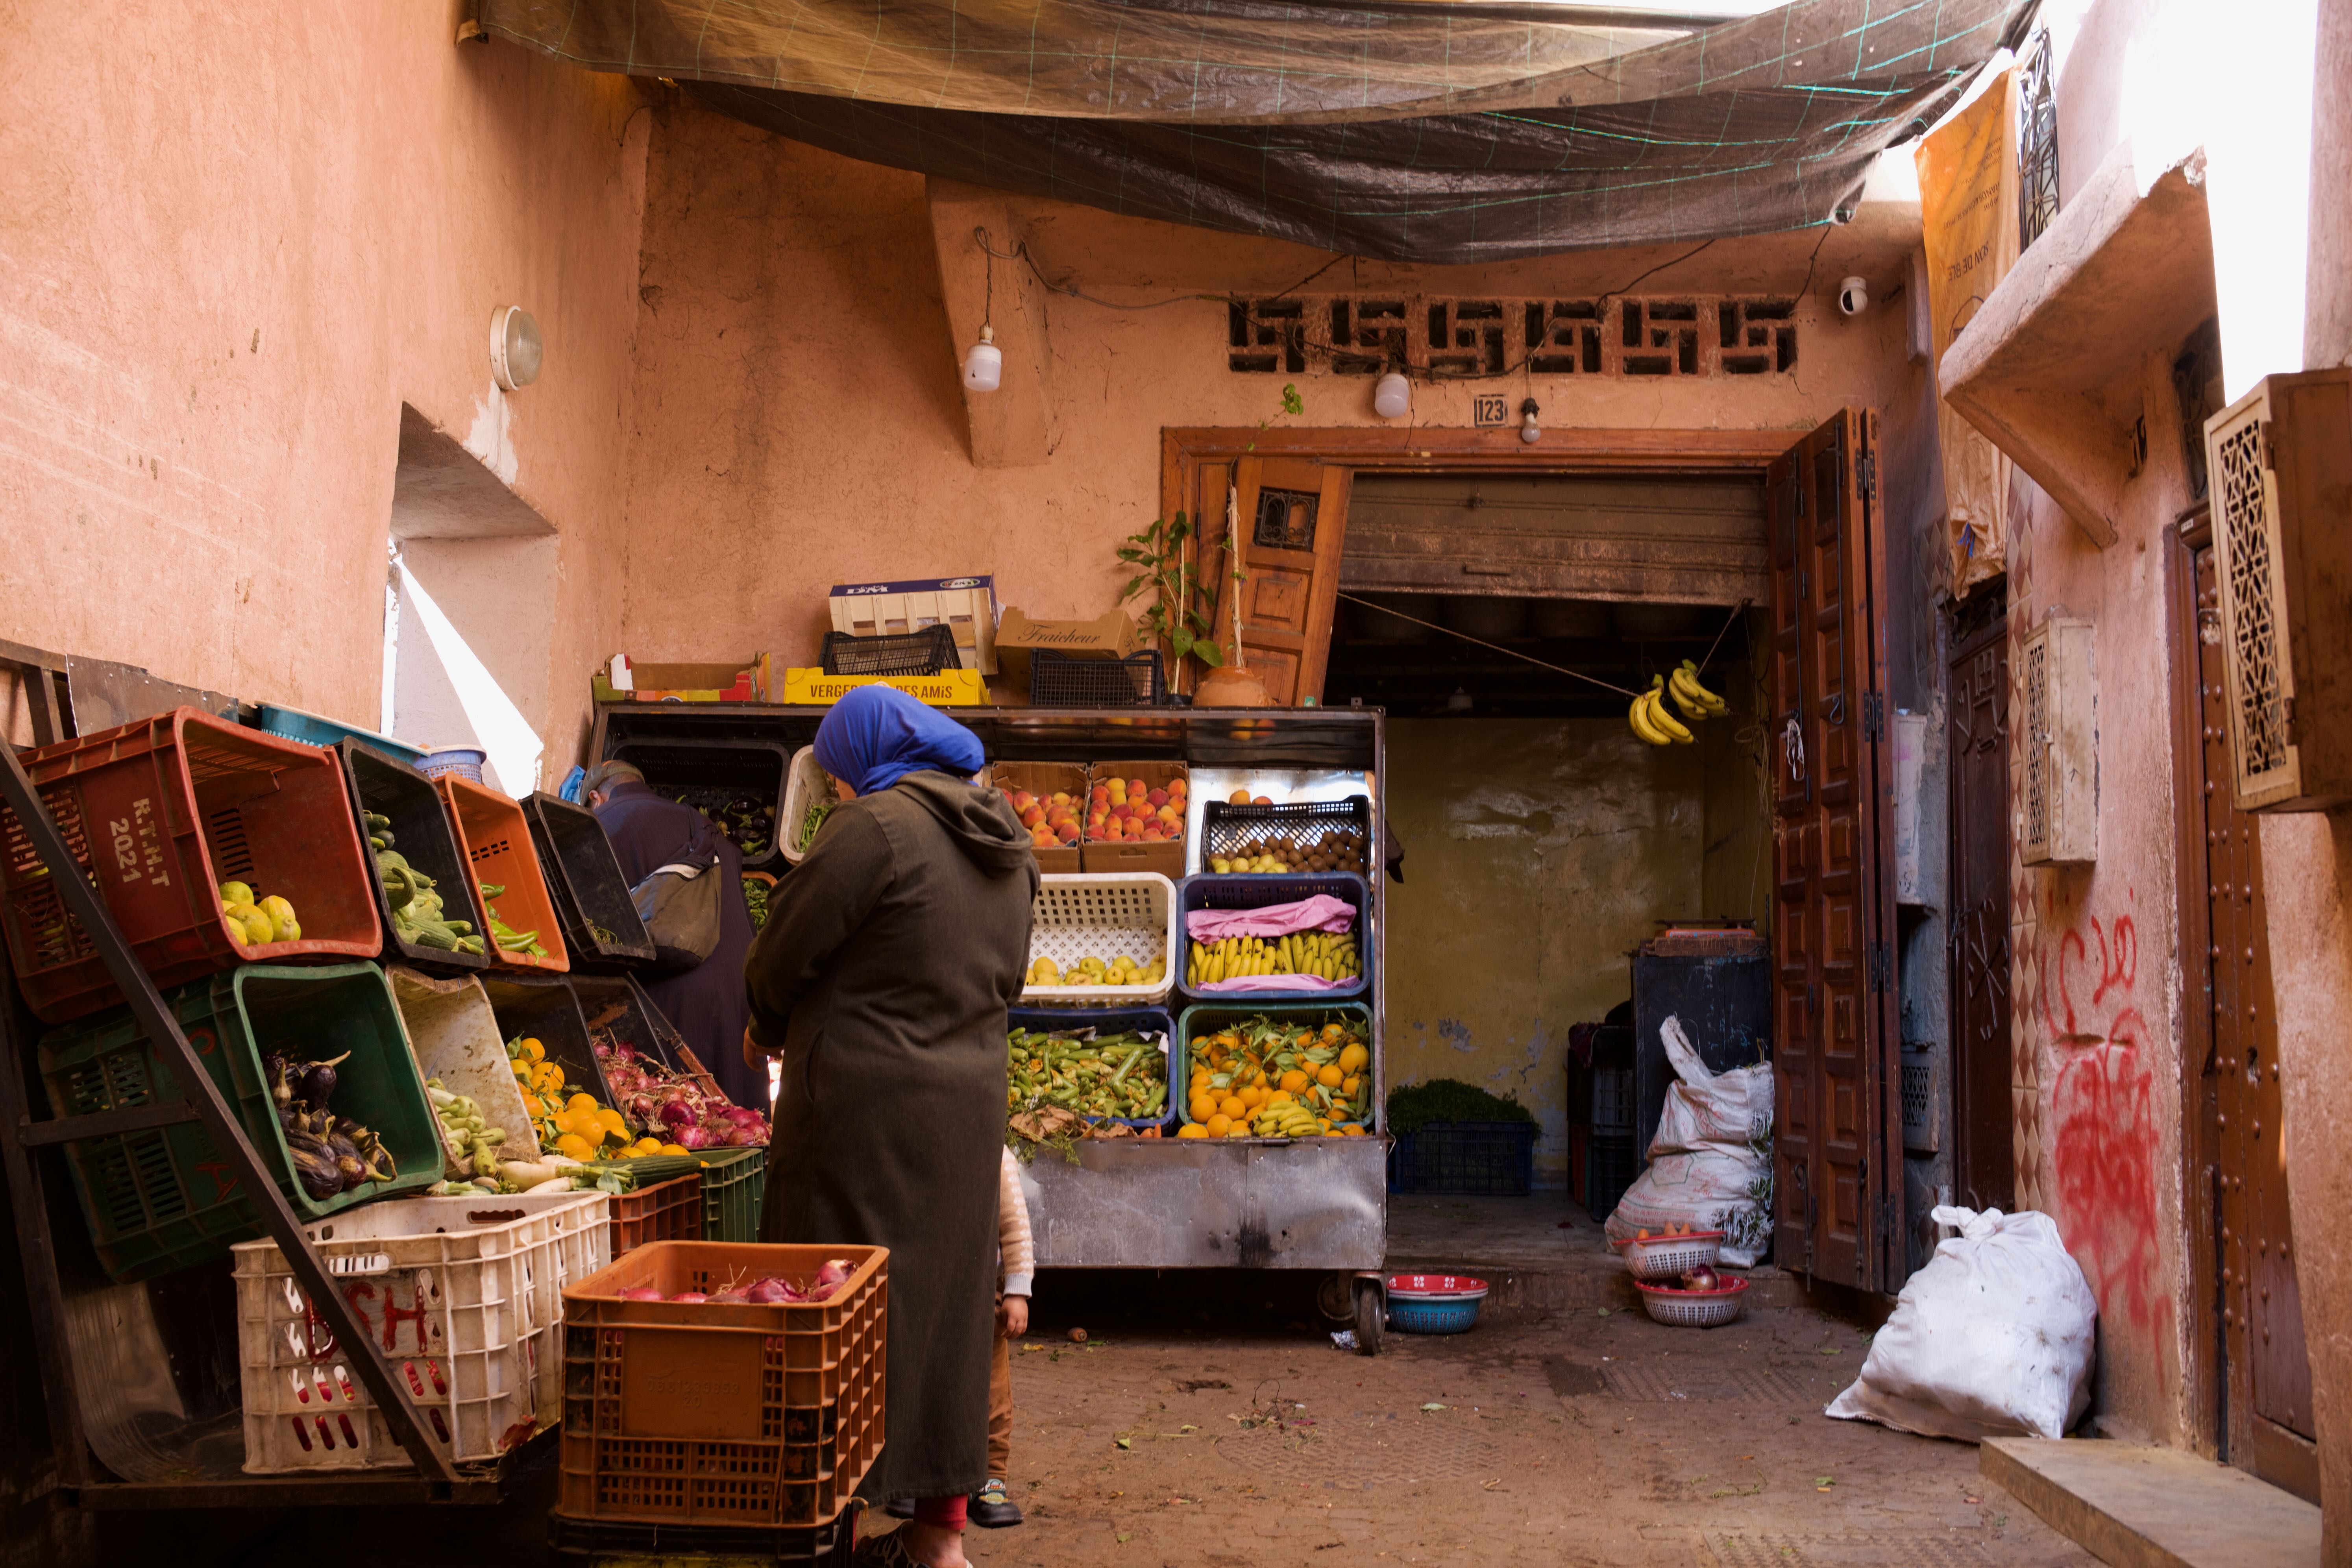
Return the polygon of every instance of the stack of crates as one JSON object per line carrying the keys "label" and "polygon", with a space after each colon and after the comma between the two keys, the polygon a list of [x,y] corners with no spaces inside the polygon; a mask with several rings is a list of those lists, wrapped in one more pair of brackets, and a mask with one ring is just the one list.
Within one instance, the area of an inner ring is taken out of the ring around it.
{"label": "stack of crates", "polygon": [[1633,1075],[1633,1030],[1629,1023],[1606,1022],[1574,1026],[1569,1061],[1569,1088],[1571,1190],[1596,1223],[1606,1220],[1641,1168],[1635,1125]]}

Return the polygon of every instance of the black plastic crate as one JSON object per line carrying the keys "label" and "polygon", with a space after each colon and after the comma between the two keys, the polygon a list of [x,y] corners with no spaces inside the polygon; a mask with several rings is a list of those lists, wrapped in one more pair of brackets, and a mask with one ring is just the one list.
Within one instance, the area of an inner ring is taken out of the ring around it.
{"label": "black plastic crate", "polygon": [[942,623],[910,633],[861,637],[835,630],[825,633],[821,646],[820,667],[827,676],[933,676],[960,668],[960,658],[951,628]]}
{"label": "black plastic crate", "polygon": [[1398,1135],[1396,1190],[1401,1193],[1480,1195],[1525,1196],[1532,1188],[1533,1149],[1540,1129],[1533,1122],[1428,1122],[1413,1132]]}
{"label": "black plastic crate", "polygon": [[654,944],[635,908],[628,885],[604,828],[591,810],[540,791],[521,802],[573,967],[615,971],[652,964],[656,956]]}
{"label": "black plastic crate", "polygon": [[1605,1133],[1595,1131],[1587,1142],[1585,1187],[1588,1213],[1596,1223],[1606,1221],[1638,1174],[1640,1164],[1634,1135],[1631,1133]]}
{"label": "black plastic crate", "polygon": [[[782,816],[790,752],[782,744],[752,741],[699,740],[691,742],[626,741],[607,748],[609,760],[628,762],[638,767],[656,794],[700,810],[736,843],[747,868],[761,868],[782,860],[776,833]],[[740,832],[720,820],[748,814],[753,818],[751,828]]]}
{"label": "black plastic crate", "polygon": [[1030,705],[1041,708],[1108,708],[1164,705],[1168,700],[1159,650],[1150,648],[1118,659],[1075,656],[1041,648],[1031,651]]}
{"label": "black plastic crate", "polygon": [[544,1058],[563,1068],[565,1098],[575,1092],[592,1093],[602,1106],[614,1107],[613,1097],[593,1049],[580,1005],[564,973],[529,974],[507,970],[481,977],[502,1042],[522,1035],[541,1040]]}
{"label": "black plastic crate", "polygon": [[[365,816],[371,812],[390,819],[391,850],[433,880],[444,900],[446,919],[467,922],[477,935],[487,930],[477,885],[441,795],[429,778],[404,762],[355,739],[335,744],[363,846],[369,837]],[[488,952],[468,954],[412,942],[398,932],[380,875],[373,879],[384,941],[382,957],[444,974],[488,970],[493,963]],[[375,850],[368,848],[372,868]]]}
{"label": "black plastic crate", "polygon": [[592,1560],[625,1559],[677,1561],[754,1559],[783,1568],[849,1568],[863,1504],[854,1504],[827,1523],[815,1526],[762,1528],[645,1523],[581,1520],[552,1512],[549,1515],[549,1546],[562,1558]]}
{"label": "black plastic crate", "polygon": [[1341,863],[1329,869],[1352,871],[1369,879],[1378,873],[1381,862],[1370,837],[1370,797],[1358,795],[1342,800],[1261,805],[1210,801],[1203,803],[1202,865],[1212,858],[1228,858],[1242,852],[1244,846],[1265,844],[1272,854],[1295,851],[1303,858],[1288,868],[1294,873],[1307,871],[1303,857],[1320,848],[1328,835],[1342,835],[1349,847],[1340,854]]}

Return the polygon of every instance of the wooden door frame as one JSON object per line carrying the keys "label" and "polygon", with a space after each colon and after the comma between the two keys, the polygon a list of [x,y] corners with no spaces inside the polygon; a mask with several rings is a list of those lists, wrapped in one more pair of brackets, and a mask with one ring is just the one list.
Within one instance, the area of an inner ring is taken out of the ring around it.
{"label": "wooden door frame", "polygon": [[2221,1458],[2227,1428],[2221,1373],[2221,1297],[2214,1185],[2220,1160],[2219,1137],[2204,1105],[2206,1060],[2213,1050],[2208,951],[2211,939],[2202,790],[2205,786],[2202,676],[2200,653],[2195,555],[2211,538],[2210,506],[2200,502],[2163,531],[2163,587],[2169,608],[2176,831],[2175,878],[2179,939],[2175,944],[2175,982],[2183,999],[2179,1064],[2182,1159],[2179,1188],[2189,1246],[2191,1320],[2183,1336],[2191,1447],[2207,1458]]}

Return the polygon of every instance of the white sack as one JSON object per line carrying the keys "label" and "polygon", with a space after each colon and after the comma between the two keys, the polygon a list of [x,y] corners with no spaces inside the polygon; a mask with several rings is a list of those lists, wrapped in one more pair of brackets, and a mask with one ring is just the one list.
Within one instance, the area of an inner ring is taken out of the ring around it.
{"label": "white sack", "polygon": [[1931,1214],[1937,1224],[1961,1227],[1903,1288],[1895,1312],[1875,1336],[1858,1379],[1826,1408],[1831,1417],[1872,1419],[1898,1430],[1974,1442],[2000,1435],[2060,1438],[2087,1409],[2097,1307],[2081,1268],[2065,1250],[2053,1222],[2044,1214],[1937,1206]]}
{"label": "white sack", "polygon": [[1768,1252],[1771,1227],[1770,1138],[1774,1110],[1774,1085],[1769,1063],[1710,1073],[1675,1016],[1661,1025],[1661,1038],[1678,1081],[1669,1086],[1657,1131],[1648,1150],[1650,1163],[1629,1188],[1603,1226],[1612,1240],[1628,1240],[1645,1228],[1654,1235],[1675,1224],[1724,1232],[1719,1260],[1736,1268],[1754,1267]]}

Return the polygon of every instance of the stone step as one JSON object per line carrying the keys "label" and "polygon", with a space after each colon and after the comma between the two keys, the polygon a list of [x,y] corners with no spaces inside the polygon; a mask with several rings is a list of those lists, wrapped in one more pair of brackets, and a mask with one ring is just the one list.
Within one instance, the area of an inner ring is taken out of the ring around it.
{"label": "stone step", "polygon": [[2240,1469],[2181,1450],[2105,1440],[1996,1438],[1980,1445],[1979,1471],[2064,1534],[2114,1568],[2296,1568],[2321,1563],[2321,1510]]}

